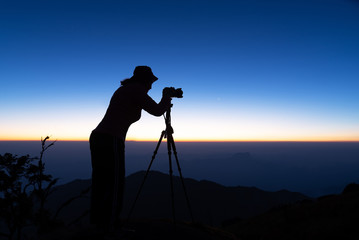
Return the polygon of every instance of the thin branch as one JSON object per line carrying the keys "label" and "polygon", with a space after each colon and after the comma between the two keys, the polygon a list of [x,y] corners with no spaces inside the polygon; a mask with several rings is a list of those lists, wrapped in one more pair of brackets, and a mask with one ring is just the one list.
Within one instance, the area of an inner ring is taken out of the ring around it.
{"label": "thin branch", "polygon": [[90,191],[91,187],[88,188],[82,191],[81,192],[80,194],[76,196],[69,199],[60,206],[57,211],[53,219],[56,219],[61,210],[67,206],[75,200],[83,197]]}

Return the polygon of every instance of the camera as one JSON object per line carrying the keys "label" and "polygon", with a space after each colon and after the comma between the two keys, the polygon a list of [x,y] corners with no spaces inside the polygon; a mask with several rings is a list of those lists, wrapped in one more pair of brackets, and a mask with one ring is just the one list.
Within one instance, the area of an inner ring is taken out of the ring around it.
{"label": "camera", "polygon": [[170,97],[181,98],[183,98],[183,93],[182,88],[178,88],[176,89],[173,87],[167,87],[165,88],[164,88],[163,92]]}

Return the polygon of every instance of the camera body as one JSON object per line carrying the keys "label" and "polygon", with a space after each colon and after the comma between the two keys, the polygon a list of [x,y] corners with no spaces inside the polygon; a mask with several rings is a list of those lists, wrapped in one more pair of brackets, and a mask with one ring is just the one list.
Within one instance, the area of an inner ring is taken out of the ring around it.
{"label": "camera body", "polygon": [[178,88],[176,89],[173,87],[167,87],[165,88],[164,88],[163,92],[170,97],[181,98],[183,98],[183,93],[182,88]]}

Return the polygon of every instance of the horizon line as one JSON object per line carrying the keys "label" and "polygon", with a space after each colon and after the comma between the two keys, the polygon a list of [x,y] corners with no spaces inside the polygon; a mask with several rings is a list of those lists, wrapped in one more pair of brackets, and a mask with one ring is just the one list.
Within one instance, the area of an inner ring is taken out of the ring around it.
{"label": "horizon line", "polygon": [[[175,142],[188,142],[209,143],[226,143],[247,142],[329,142],[343,142],[343,143],[347,142],[351,142],[356,143],[354,142],[359,142],[359,140],[334,140],[336,139],[328,140],[323,140],[319,139],[313,140],[314,139],[303,140],[305,139],[277,140],[273,139],[273,140],[260,139],[256,140],[219,140],[221,139],[206,140],[200,139],[196,140],[184,139],[186,140],[180,139],[179,140],[175,140]],[[41,141],[41,137],[40,139],[0,139],[0,142],[14,142],[18,141],[27,142]],[[51,138],[47,141],[52,141],[73,142],[87,142],[90,140],[88,139],[51,139]],[[128,142],[158,142],[158,140],[144,139],[129,139],[125,141]],[[162,141],[166,142],[166,139]]]}

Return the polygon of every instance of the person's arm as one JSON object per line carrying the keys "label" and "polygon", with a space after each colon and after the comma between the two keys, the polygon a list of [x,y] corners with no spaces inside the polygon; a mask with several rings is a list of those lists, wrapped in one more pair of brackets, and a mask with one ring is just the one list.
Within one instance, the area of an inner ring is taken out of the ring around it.
{"label": "person's arm", "polygon": [[165,94],[163,94],[161,101],[157,104],[151,97],[146,94],[146,95],[143,100],[142,104],[142,108],[149,113],[155,116],[160,116],[166,112],[171,106],[171,97],[170,97]]}

